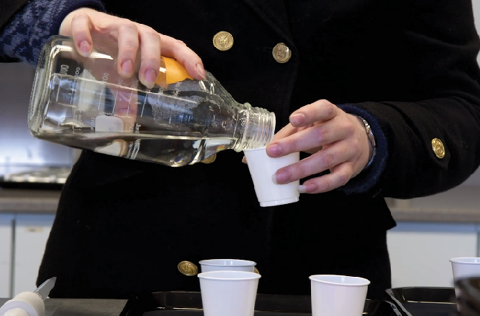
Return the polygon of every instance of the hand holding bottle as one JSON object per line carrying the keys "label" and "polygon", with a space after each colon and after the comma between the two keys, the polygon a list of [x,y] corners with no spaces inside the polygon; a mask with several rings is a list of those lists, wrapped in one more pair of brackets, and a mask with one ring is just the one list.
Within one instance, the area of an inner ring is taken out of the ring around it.
{"label": "hand holding bottle", "polygon": [[[60,28],[60,35],[72,37],[78,53],[84,57],[88,57],[92,52],[94,47],[109,55],[116,57],[118,75],[123,78],[123,85],[128,86],[128,81],[135,82],[137,73],[139,81],[148,88],[152,88],[159,74],[159,69],[161,65],[160,56],[174,57],[178,61],[183,64],[191,76],[196,79],[201,80],[206,77],[202,62],[198,55],[186,46],[183,42],[168,36],[160,34],[146,25],[103,13],[89,8],[81,8],[68,14],[63,21]],[[123,121],[123,130],[128,131],[133,129],[137,112],[136,103],[136,97],[131,98],[131,94],[126,88],[124,93],[117,88],[118,97],[114,114]],[[109,63],[102,69],[102,63],[98,61],[91,73],[97,80],[102,80],[103,74],[111,71]],[[120,157],[126,153],[126,146],[122,140],[116,140],[121,144]],[[135,64],[140,59],[140,65]]]}
{"label": "hand holding bottle", "polygon": [[303,107],[292,113],[290,117],[290,123],[279,131],[275,136],[273,141],[267,146],[267,154],[271,157],[280,157],[295,152],[303,151],[312,155],[294,164],[278,170],[276,174],[277,183],[286,183],[301,179],[330,169],[330,173],[307,180],[300,187],[301,193],[320,193],[330,191],[344,185],[363,170],[367,163],[371,154],[371,150],[368,138],[365,132],[365,127],[356,116],[348,114],[327,100],[320,100]]}
{"label": "hand holding bottle", "polygon": [[264,146],[272,140],[275,126],[275,115],[264,109],[238,103],[208,71],[204,80],[194,80],[180,63],[171,58],[161,57],[160,73],[152,90],[139,83],[135,76],[125,79],[118,75],[116,69],[117,55],[106,55],[105,45],[100,49],[96,49],[86,58],[77,52],[72,37],[52,36],[45,44],[40,55],[30,100],[29,117],[29,129],[35,137],[70,146],[141,161],[154,162],[174,167],[178,167],[203,161],[221,150],[232,149],[237,151]]}
{"label": "hand holding bottle", "polygon": [[139,80],[148,88],[152,88],[158,75],[160,64],[160,56],[172,57],[184,65],[190,75],[194,78],[200,80],[205,79],[205,71],[200,57],[182,42],[171,37],[157,32],[148,26],[125,19],[110,15],[87,8],[82,8],[69,13],[61,24],[60,31],[61,35],[72,37],[78,52],[85,57],[91,53],[95,44],[96,48],[101,43],[107,47],[118,48],[117,70],[122,77],[128,78],[134,75],[136,59],[141,60],[138,73]]}

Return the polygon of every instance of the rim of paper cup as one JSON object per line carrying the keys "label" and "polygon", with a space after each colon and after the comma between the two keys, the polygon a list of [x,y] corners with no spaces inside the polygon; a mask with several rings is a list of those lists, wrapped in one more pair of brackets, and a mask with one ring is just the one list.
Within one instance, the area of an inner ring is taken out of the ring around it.
{"label": "rim of paper cup", "polygon": [[[216,266],[227,267],[246,267],[255,266],[256,262],[248,260],[240,259],[205,259],[198,262],[202,265],[218,267]],[[225,264],[229,262],[234,263],[232,264]]]}
{"label": "rim of paper cup", "polygon": [[261,150],[265,150],[266,148],[266,146],[262,146],[264,147],[259,147],[248,149],[242,150],[245,152],[252,152]]}
{"label": "rim of paper cup", "polygon": [[242,271],[210,271],[208,272],[204,272],[197,274],[198,278],[200,278],[212,280],[225,280],[232,281],[239,280],[237,281],[258,279],[262,276],[259,274],[254,272]]}
{"label": "rim of paper cup", "polygon": [[[313,275],[309,277],[312,281],[321,283],[334,285],[351,286],[363,286],[368,285],[371,283],[368,279],[360,277],[349,276],[343,275]],[[349,283],[339,282],[338,279],[340,279],[354,281],[354,283]]]}
{"label": "rim of paper cup", "polygon": [[451,257],[450,262],[455,263],[472,264],[477,265],[475,264],[480,264],[480,257],[455,257],[457,258],[452,258]]}
{"label": "rim of paper cup", "polygon": [[292,203],[299,201],[299,197],[292,197],[292,198],[269,201],[260,202],[260,206],[263,207],[274,206],[287,204]]}

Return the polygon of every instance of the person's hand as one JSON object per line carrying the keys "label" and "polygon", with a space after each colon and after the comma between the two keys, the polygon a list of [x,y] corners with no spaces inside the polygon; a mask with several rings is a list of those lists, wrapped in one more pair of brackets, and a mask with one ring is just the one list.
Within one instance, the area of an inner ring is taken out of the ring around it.
{"label": "person's hand", "polygon": [[299,187],[300,193],[319,193],[329,191],[344,185],[352,178],[361,172],[368,162],[371,149],[363,124],[356,116],[348,114],[327,100],[320,100],[303,107],[292,113],[290,117],[290,123],[282,129],[274,136],[274,140],[266,147],[267,153],[270,157],[280,157],[290,153],[303,151],[312,154],[306,158],[292,165],[279,169],[276,173],[276,181],[280,184],[298,180],[327,170],[331,172],[308,180]]}
{"label": "person's hand", "polygon": [[160,56],[172,57],[184,65],[192,77],[200,80],[205,78],[205,72],[202,61],[198,55],[189,48],[181,41],[155,31],[151,27],[122,18],[110,15],[87,8],[82,8],[69,13],[62,22],[60,29],[60,35],[69,36],[73,38],[77,51],[86,58],[92,51],[94,45],[101,44],[111,47],[118,48],[118,56],[117,71],[124,78],[129,78],[133,76],[137,54],[140,50],[140,65],[138,76],[141,82],[148,88],[152,88],[159,72],[160,62]]}

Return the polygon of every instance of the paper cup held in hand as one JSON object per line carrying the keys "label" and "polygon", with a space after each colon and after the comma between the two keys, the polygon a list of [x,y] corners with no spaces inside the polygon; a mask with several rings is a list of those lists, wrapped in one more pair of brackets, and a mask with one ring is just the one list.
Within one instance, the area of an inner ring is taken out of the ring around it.
{"label": "paper cup held in hand", "polygon": [[267,155],[265,147],[251,149],[244,151],[248,166],[253,182],[257,198],[262,207],[272,206],[298,202],[300,194],[298,191],[299,181],[295,181],[285,184],[276,184],[273,179],[274,174],[281,168],[299,161],[300,154],[297,152],[282,157],[272,158]]}

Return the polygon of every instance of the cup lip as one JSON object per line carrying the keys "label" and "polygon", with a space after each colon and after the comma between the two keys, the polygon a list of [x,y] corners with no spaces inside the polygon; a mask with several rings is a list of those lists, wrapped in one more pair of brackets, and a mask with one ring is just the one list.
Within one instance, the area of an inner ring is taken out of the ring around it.
{"label": "cup lip", "polygon": [[198,278],[212,280],[217,280],[236,281],[253,280],[258,279],[262,276],[259,274],[254,272],[244,271],[230,271],[220,270],[218,271],[214,271],[204,272],[197,274]]}
{"label": "cup lip", "polygon": [[456,258],[452,258],[449,260],[451,263],[470,264],[475,265],[479,265],[480,263],[480,257],[454,257]]}
{"label": "cup lip", "polygon": [[[351,287],[365,286],[370,284],[369,280],[365,278],[354,276],[341,275],[329,274],[319,274],[315,275],[312,275],[309,277],[312,281],[320,283],[328,284],[332,285],[353,286]],[[344,283],[336,281],[334,280],[336,279],[346,279],[351,280],[356,282],[354,283]]]}
{"label": "cup lip", "polygon": [[[211,266],[216,267],[214,266],[229,267],[246,267],[255,266],[256,262],[250,260],[240,259],[205,259],[200,261],[199,260],[199,264],[207,266]],[[222,264],[222,262],[225,263],[228,261],[235,263],[233,264]]]}
{"label": "cup lip", "polygon": [[263,147],[259,147],[247,149],[242,150],[245,152],[251,152],[263,150],[266,150],[266,146],[261,146]]}

